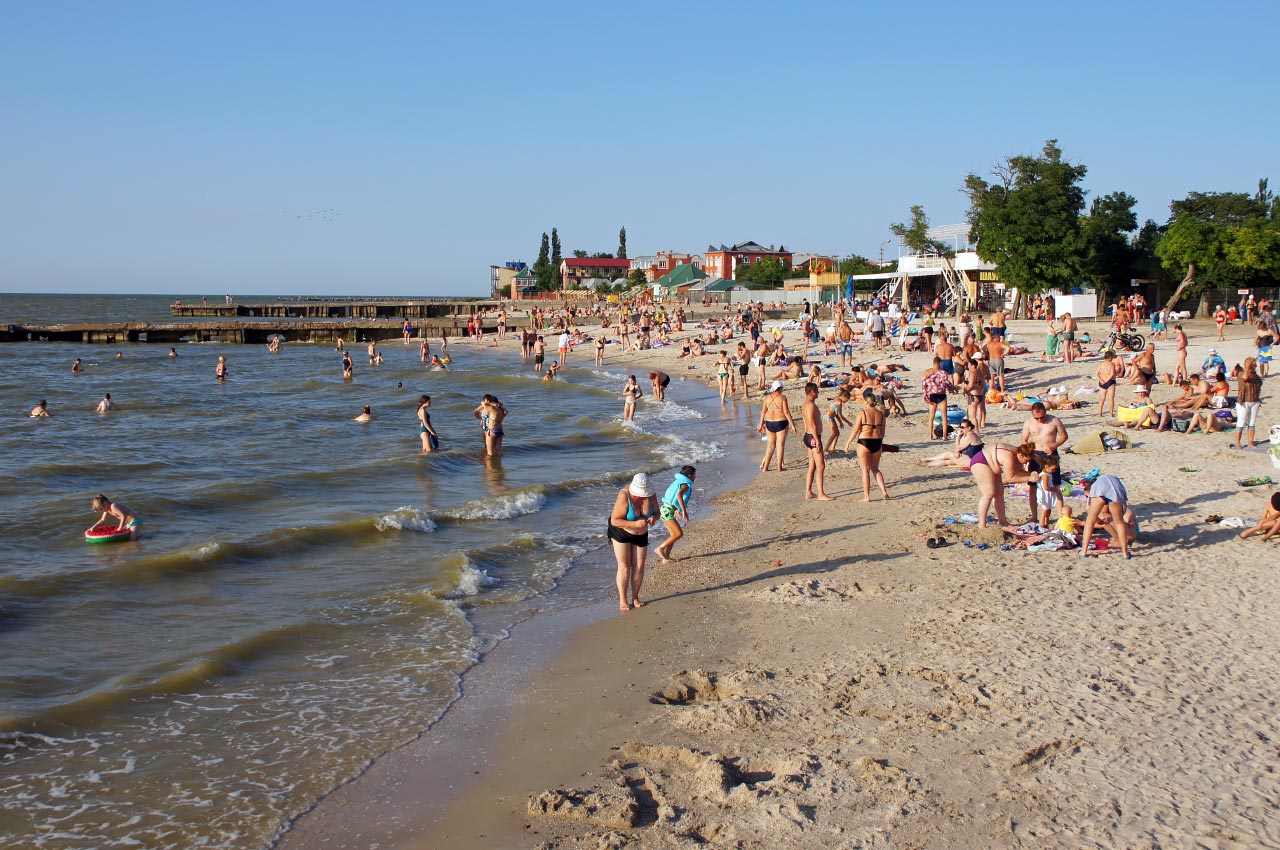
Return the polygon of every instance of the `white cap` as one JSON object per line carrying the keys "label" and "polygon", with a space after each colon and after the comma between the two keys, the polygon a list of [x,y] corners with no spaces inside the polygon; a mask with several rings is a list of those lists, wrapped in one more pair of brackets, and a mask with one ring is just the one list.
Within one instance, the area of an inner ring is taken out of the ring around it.
{"label": "white cap", "polygon": [[1142,386],[1138,386],[1133,389],[1133,394],[1147,394],[1148,390]]}
{"label": "white cap", "polygon": [[768,392],[774,392],[780,390],[784,387],[783,381],[779,380],[775,380],[771,385]]}
{"label": "white cap", "polygon": [[654,493],[647,474],[643,473],[636,473],[628,486],[628,490],[631,495],[640,498],[651,497]]}

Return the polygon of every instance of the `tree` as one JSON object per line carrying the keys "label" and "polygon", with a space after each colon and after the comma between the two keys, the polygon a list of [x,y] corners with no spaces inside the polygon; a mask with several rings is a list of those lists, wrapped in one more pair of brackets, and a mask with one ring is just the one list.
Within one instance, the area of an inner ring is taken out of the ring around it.
{"label": "tree", "polygon": [[782,261],[774,257],[766,257],[756,262],[739,264],[734,270],[734,279],[749,289],[772,289],[781,285],[787,268]]}
{"label": "tree", "polygon": [[890,229],[914,254],[921,255],[943,254],[948,249],[944,244],[928,237],[929,220],[921,205],[912,205],[911,210],[911,223],[896,223],[891,225]]}
{"label": "tree", "polygon": [[647,285],[648,281],[645,271],[643,269],[635,268],[630,271],[627,278],[628,287],[641,286]]}
{"label": "tree", "polygon": [[549,250],[549,238],[547,232],[542,232],[541,243],[537,259],[533,265],[532,270],[537,287],[544,291],[551,291],[553,287],[550,271]]}
{"label": "tree", "polygon": [[1047,141],[1039,156],[1015,155],[994,168],[994,184],[971,172],[966,178],[964,190],[970,199],[968,218],[980,257],[997,265],[1004,283],[1017,288],[1019,296],[1054,289],[1067,292],[1080,278],[1083,250],[1081,219],[1085,192],[1080,186],[1088,168],[1065,161],[1055,139]]}
{"label": "tree", "polygon": [[561,245],[557,229],[553,227],[551,233],[551,253],[550,260],[553,288],[559,291],[563,286],[563,277],[560,271],[560,267],[562,262]]}
{"label": "tree", "polygon": [[1104,294],[1118,292],[1134,275],[1138,253],[1125,234],[1131,233],[1137,229],[1137,222],[1133,207],[1136,200],[1122,191],[1095,198],[1091,203],[1089,214],[1082,223],[1082,234],[1084,242],[1083,273],[1094,285],[1099,292]]}
{"label": "tree", "polygon": [[619,247],[616,256],[619,259],[623,259],[627,258],[626,231],[625,227],[622,227],[619,232]]}
{"label": "tree", "polygon": [[589,254],[585,251],[580,249],[576,249],[572,251],[574,258],[587,258]]}
{"label": "tree", "polygon": [[1169,310],[1186,294],[1201,291],[1209,286],[1220,287],[1247,286],[1280,278],[1280,205],[1268,188],[1268,180],[1262,179],[1255,195],[1235,192],[1193,193],[1170,204],[1171,216],[1155,250],[1165,268],[1175,273],[1185,271],[1185,275],[1166,305]]}
{"label": "tree", "polygon": [[882,270],[878,266],[867,258],[857,255],[853,255],[840,261],[839,271],[842,276],[867,274],[880,272]]}

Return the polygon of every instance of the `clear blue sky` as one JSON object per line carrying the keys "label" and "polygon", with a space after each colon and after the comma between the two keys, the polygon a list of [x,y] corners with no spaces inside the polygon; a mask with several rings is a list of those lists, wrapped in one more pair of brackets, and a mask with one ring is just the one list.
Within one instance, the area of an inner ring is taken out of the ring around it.
{"label": "clear blue sky", "polygon": [[890,225],[921,203],[935,225],[964,220],[963,176],[1056,138],[1070,160],[1087,164],[1090,196],[1122,189],[1137,197],[1139,217],[1165,220],[1169,201],[1192,191],[1253,191],[1260,176],[1280,184],[1273,43],[1280,14],[1276,2],[1042,3],[994,3],[586,3],[5,3],[0,44],[0,291],[46,292],[485,294],[490,263],[534,259],[541,233],[558,226],[565,250],[613,251],[624,224],[631,255],[751,240],[798,250],[874,256]]}

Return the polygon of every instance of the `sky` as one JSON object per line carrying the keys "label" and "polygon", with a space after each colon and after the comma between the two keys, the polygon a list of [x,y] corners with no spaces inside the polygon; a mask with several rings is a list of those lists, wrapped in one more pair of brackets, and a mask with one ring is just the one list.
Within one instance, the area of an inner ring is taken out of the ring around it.
{"label": "sky", "polygon": [[965,220],[964,178],[1056,139],[1069,160],[1086,165],[1089,197],[1125,190],[1136,198],[1139,219],[1166,220],[1169,202],[1192,191],[1254,191],[1261,176],[1280,184],[1280,124],[1269,41],[1280,24],[1280,5],[1273,2],[1164,3],[825,3],[460,3],[22,3],[4,0],[0,53],[0,291],[207,294],[487,295],[490,264],[535,260],[541,234],[557,227],[565,250],[614,251],[624,225],[631,256],[753,240],[805,252],[876,257],[891,225],[920,203],[935,226]]}

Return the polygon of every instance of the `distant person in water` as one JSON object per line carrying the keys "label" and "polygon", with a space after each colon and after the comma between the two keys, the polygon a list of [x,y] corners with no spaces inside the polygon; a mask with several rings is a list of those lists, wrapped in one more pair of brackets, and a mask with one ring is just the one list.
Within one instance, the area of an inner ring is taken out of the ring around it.
{"label": "distant person in water", "polygon": [[134,511],[124,504],[110,500],[104,495],[100,494],[93,499],[92,510],[102,512],[102,516],[95,524],[90,527],[89,531],[110,526],[113,521],[116,528],[127,528],[130,532],[130,539],[136,540],[139,533],[140,519]]}
{"label": "distant person in water", "polygon": [[105,393],[103,398],[95,408],[95,412],[102,413],[108,412],[117,408],[117,405],[112,401],[110,393]]}
{"label": "distant person in water", "polygon": [[374,415],[372,414],[370,405],[364,405],[363,408],[362,413],[353,418],[353,421],[362,423],[366,423],[370,422],[374,419]]}
{"label": "distant person in water", "polygon": [[348,381],[352,380],[354,373],[353,362],[349,353],[344,350],[342,353],[342,358],[343,378]]}
{"label": "distant person in water", "polygon": [[560,366],[559,361],[552,361],[543,379],[544,382],[553,381],[557,376]]}
{"label": "distant person in water", "polygon": [[167,356],[171,358],[175,358],[179,356],[174,347],[171,347],[169,352]]}
{"label": "distant person in water", "polygon": [[374,364],[377,357],[377,341],[372,339],[368,341],[367,351],[370,365]]}
{"label": "distant person in water", "polygon": [[123,353],[118,351],[115,355],[115,359],[120,360],[118,359],[123,359]]}
{"label": "distant person in water", "polygon": [[217,380],[221,381],[226,379],[227,374],[226,359],[224,355],[220,355],[215,368],[215,373]]}
{"label": "distant person in water", "polygon": [[45,399],[41,399],[37,405],[32,409],[29,415],[32,418],[46,418],[52,415],[48,410],[47,402]]}
{"label": "distant person in water", "polygon": [[71,368],[71,373],[79,373],[82,369],[82,362],[81,358],[76,358]]}
{"label": "distant person in water", "polygon": [[447,371],[447,367],[438,355],[432,355],[429,367],[430,369],[438,371]]}

